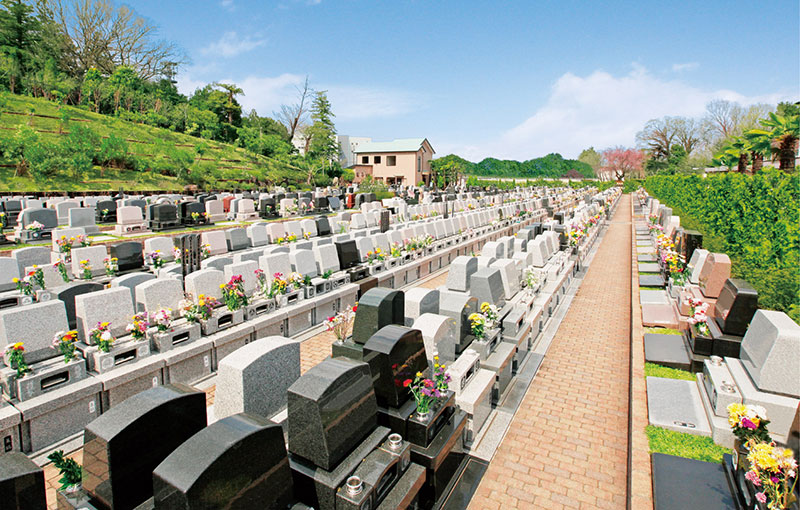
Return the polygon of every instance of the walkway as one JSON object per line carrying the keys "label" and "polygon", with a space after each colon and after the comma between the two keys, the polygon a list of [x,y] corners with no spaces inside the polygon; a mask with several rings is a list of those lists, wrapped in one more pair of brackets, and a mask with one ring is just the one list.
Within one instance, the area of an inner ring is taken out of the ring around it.
{"label": "walkway", "polygon": [[502,442],[483,477],[470,505],[470,510],[521,508],[546,508],[625,509],[627,497],[628,424],[631,287],[631,216],[630,195],[623,195],[610,225],[579,290]]}

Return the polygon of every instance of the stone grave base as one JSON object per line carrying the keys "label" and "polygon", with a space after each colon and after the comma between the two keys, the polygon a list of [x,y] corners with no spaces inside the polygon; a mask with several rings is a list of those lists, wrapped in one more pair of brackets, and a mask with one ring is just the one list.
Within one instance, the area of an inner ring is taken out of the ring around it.
{"label": "stone grave base", "polygon": [[87,376],[86,361],[78,355],[68,363],[64,363],[63,356],[58,357],[33,364],[29,367],[33,370],[20,379],[16,377],[16,370],[6,367],[0,370],[0,386],[9,398],[24,401],[58,389],[83,379]]}
{"label": "stone grave base", "polygon": [[200,320],[202,331],[205,336],[211,335],[221,330],[235,326],[244,322],[244,310],[242,309],[231,311],[226,308],[220,308],[216,310],[214,315],[207,320]]}
{"label": "stone grave base", "polygon": [[695,381],[691,381],[651,377],[646,378],[649,423],[652,425],[665,428],[670,430],[698,435],[711,436],[711,429],[703,407],[699,390]]}
{"label": "stone grave base", "polygon": [[214,342],[213,337],[205,337],[199,340],[179,346],[159,355],[164,363],[164,381],[169,384],[180,383],[191,384],[210,375],[212,371],[214,348]]}
{"label": "stone grave base", "polygon": [[463,450],[463,439],[467,421],[465,412],[461,410],[456,410],[427,447],[412,444],[411,451],[411,461],[426,468],[426,483],[420,495],[423,506],[427,508],[440,499],[454,474],[458,469],[465,454]]}
{"label": "stone grave base", "polygon": [[492,409],[492,397],[494,390],[496,379],[496,373],[490,370],[479,369],[471,380],[456,398],[457,405],[467,414],[466,433],[466,439],[469,443],[475,438],[478,432],[486,421]]}
{"label": "stone grave base", "polygon": [[132,364],[127,364],[106,373],[92,376],[102,383],[101,400],[103,413],[104,412],[128,398],[141,392],[164,383],[163,374],[165,365],[163,359],[159,356],[149,356]]}
{"label": "stone grave base", "polygon": [[150,337],[151,343],[151,349],[163,353],[168,351],[177,346],[197,340],[201,337],[201,326],[197,323],[184,322],[172,326],[168,331],[160,332],[156,330]]}
{"label": "stone grave base", "polygon": [[21,451],[22,447],[20,437],[20,424],[22,420],[22,415],[15,407],[0,398],[0,446],[0,458],[5,453],[17,451]]}
{"label": "stone grave base", "polygon": [[294,336],[312,327],[314,323],[315,303],[312,298],[311,300],[304,300],[284,309],[287,315],[287,336]]}
{"label": "stone grave base", "polygon": [[654,508],[721,510],[736,508],[728,482],[723,468],[720,464],[705,462],[657,453],[653,453],[651,456],[652,464],[653,496]]}
{"label": "stone grave base", "polygon": [[[246,322],[223,330],[211,336],[210,339],[213,343],[213,354],[211,371],[216,371],[219,365],[219,361],[229,354],[233,352],[253,340],[253,334],[255,330],[255,325],[251,322]],[[243,312],[241,309],[236,312]]]}
{"label": "stone grave base", "polygon": [[516,350],[516,345],[504,342],[500,342],[494,351],[482,364],[483,368],[495,372],[497,377],[496,379],[495,394],[493,401],[495,402],[499,401],[500,397],[506,390],[512,378],[513,360]]}
{"label": "stone grave base", "polygon": [[21,431],[22,451],[27,453],[36,452],[83,430],[85,426],[99,416],[101,411],[101,397],[102,383],[93,376],[32,399],[14,404],[22,415]]}
{"label": "stone grave base", "polygon": [[114,235],[119,236],[126,236],[146,233],[150,233],[147,222],[140,222],[142,223],[120,224],[116,224],[114,230]]}
{"label": "stone grave base", "polygon": [[673,368],[684,370],[691,370],[691,362],[682,335],[667,335],[646,333],[644,339],[645,361]]}
{"label": "stone grave base", "polygon": [[269,336],[285,336],[287,315],[285,310],[280,309],[268,314],[258,316],[247,323],[254,328],[253,337],[256,340]]}
{"label": "stone grave base", "polygon": [[115,342],[108,352],[103,352],[95,345],[88,345],[78,342],[76,345],[79,351],[82,352],[88,363],[90,370],[97,373],[105,373],[115,369],[123,365],[135,363],[141,359],[150,355],[150,349],[149,342],[144,340],[136,341],[129,338],[127,340]]}

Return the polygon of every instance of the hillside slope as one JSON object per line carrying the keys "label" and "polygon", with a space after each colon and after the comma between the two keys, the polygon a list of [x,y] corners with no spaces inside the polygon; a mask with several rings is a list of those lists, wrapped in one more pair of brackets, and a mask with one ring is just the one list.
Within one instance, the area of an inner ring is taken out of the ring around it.
{"label": "hillside slope", "polygon": [[127,152],[137,163],[137,168],[101,168],[96,166],[80,175],[70,175],[60,172],[48,178],[35,180],[32,176],[14,177],[19,158],[0,153],[0,192],[65,191],[103,191],[120,189],[143,191],[154,190],[182,190],[186,182],[178,178],[181,164],[193,168],[201,165],[213,171],[216,187],[249,187],[238,181],[254,179],[264,180],[284,165],[264,157],[250,153],[241,148],[215,141],[206,140],[160,128],[138,124],[37,98],[0,93],[0,142],[7,142],[15,137],[21,128],[28,127],[35,131],[41,141],[53,144],[63,140],[73,126],[86,126],[103,139],[113,135],[127,141]]}

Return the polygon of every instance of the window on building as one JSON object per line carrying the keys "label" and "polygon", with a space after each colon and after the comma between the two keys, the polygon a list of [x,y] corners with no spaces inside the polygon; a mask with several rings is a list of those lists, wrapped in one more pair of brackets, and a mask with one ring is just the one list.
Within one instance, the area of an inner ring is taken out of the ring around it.
{"label": "window on building", "polygon": [[386,163],[387,166],[396,166],[396,156],[392,155],[391,156],[387,156]]}
{"label": "window on building", "polygon": [[381,156],[374,156],[374,158],[373,159],[375,164],[380,164],[381,162]]}
{"label": "window on building", "polygon": [[369,162],[369,157],[367,156],[362,156],[362,164],[368,164]]}

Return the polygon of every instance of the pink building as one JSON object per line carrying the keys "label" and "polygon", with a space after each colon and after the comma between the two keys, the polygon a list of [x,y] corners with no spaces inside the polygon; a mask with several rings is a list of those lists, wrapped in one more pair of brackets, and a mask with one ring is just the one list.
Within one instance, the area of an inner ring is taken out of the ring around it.
{"label": "pink building", "polygon": [[426,138],[412,138],[410,139],[398,139],[391,142],[370,142],[360,144],[355,151],[354,182],[359,182],[368,175],[372,176],[375,181],[384,183],[388,185],[392,184],[415,185],[421,182],[429,184],[431,172],[430,162],[435,152]]}

